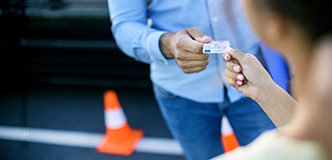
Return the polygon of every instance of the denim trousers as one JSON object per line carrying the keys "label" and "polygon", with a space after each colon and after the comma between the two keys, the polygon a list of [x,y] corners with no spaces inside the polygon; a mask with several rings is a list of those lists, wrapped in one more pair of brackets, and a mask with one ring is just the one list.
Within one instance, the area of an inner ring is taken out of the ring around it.
{"label": "denim trousers", "polygon": [[248,144],[263,132],[267,130],[274,129],[274,125],[265,113],[256,102],[249,98],[245,97],[231,104],[226,93],[225,96],[225,101],[221,103],[200,103],[183,98],[175,95],[156,85],[153,86],[155,97],[165,121],[174,138],[178,140],[184,152],[186,159],[191,160],[207,160],[223,153],[223,147],[221,141],[221,120],[222,116],[226,115],[241,146]]}

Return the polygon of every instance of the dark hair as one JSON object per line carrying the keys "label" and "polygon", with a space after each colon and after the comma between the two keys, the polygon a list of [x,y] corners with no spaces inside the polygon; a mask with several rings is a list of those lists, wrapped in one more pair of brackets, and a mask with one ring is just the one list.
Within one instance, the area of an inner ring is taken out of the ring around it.
{"label": "dark hair", "polygon": [[267,7],[292,20],[293,20],[303,27],[306,31],[307,30],[313,41],[317,40],[322,36],[332,31],[332,14],[331,1],[325,0],[255,0],[258,5],[262,5]]}

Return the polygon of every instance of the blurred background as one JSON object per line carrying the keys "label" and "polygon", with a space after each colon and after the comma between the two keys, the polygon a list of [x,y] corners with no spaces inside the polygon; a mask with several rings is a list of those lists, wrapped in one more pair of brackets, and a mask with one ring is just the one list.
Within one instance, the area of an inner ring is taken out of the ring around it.
{"label": "blurred background", "polygon": [[[147,138],[153,137],[159,140],[163,140],[177,146],[177,142],[173,139],[162,118],[154,98],[149,77],[149,65],[138,62],[126,56],[117,48],[111,33],[107,4],[107,0],[0,0],[0,72],[1,76],[0,103],[0,160],[35,159],[121,159],[184,159],[180,150],[172,153],[161,152],[159,153],[139,150],[129,157],[118,156],[98,153],[93,147],[105,132],[104,117],[103,93],[110,88],[116,91],[129,123],[134,128],[140,128],[144,130]],[[51,139],[57,136],[59,130],[63,133],[85,133],[98,136],[91,146],[78,146],[62,143],[56,144],[37,139],[32,141],[28,134],[37,129],[41,133],[45,131],[50,134],[40,134],[46,139]]]}
{"label": "blurred background", "polygon": [[[14,71],[23,74],[29,74],[29,80],[47,83],[56,79],[57,83],[64,83],[98,85],[115,85],[129,86],[150,87],[149,74],[149,68],[147,64],[139,63],[121,53],[116,46],[110,30],[110,24],[107,6],[107,0],[1,0],[2,5],[1,28],[1,39],[0,44],[4,45],[2,51],[3,58],[1,58],[2,63],[7,65],[1,68],[10,72]],[[4,48],[8,49],[9,53],[4,55]]]}

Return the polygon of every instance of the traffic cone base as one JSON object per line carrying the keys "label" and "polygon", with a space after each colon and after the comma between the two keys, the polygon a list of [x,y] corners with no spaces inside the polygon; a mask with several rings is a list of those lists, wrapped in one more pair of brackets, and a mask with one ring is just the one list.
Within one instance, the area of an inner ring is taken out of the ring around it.
{"label": "traffic cone base", "polygon": [[105,122],[106,128],[106,132],[103,138],[99,144],[96,148],[97,152],[108,154],[113,154],[125,156],[130,156],[135,150],[138,143],[144,136],[144,131],[139,129],[132,129],[129,125],[121,106],[116,94],[115,90],[109,90],[104,93]]}
{"label": "traffic cone base", "polygon": [[240,146],[238,141],[230,124],[226,116],[225,115],[222,119],[222,128],[221,133],[222,131],[221,140],[223,145],[224,151],[225,152],[226,152],[230,151]]}
{"label": "traffic cone base", "polygon": [[238,141],[234,134],[229,134],[231,135],[223,136],[222,137],[222,141],[225,153],[226,152],[230,151],[240,146]]}
{"label": "traffic cone base", "polygon": [[[130,156],[134,151],[135,150],[138,143],[143,137],[144,135],[144,131],[142,130],[136,129],[132,129],[128,127],[117,130],[113,130],[107,129],[106,134],[103,138],[99,145],[97,147],[97,151],[101,153],[109,154],[113,154],[125,156]],[[126,134],[121,137],[115,137],[112,135],[116,135],[123,134],[125,133]]]}

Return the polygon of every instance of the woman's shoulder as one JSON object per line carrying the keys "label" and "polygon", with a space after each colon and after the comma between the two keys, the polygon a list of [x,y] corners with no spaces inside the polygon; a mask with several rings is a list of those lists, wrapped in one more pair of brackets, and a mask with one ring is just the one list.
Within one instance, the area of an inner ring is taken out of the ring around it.
{"label": "woman's shoulder", "polygon": [[251,160],[267,160],[265,159],[274,160],[281,160],[279,159],[288,160],[323,160],[328,159],[322,148],[320,144],[315,141],[307,140],[298,140],[285,137],[280,135],[278,130],[272,130],[264,133],[255,139],[253,142],[246,146],[238,148],[232,151],[216,157],[211,160],[244,160],[242,159]]}

